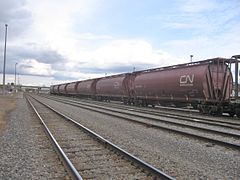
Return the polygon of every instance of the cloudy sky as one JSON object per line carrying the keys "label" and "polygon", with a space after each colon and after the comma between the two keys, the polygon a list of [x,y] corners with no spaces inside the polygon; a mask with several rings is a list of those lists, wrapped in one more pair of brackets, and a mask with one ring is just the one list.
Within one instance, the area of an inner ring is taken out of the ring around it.
{"label": "cloudy sky", "polygon": [[[228,58],[233,55],[240,54],[240,0],[234,0],[111,0],[0,0],[0,74],[3,70],[3,60],[5,25],[8,24],[7,56],[6,73],[7,82],[14,82],[15,63],[17,63],[17,78],[21,84],[44,85],[49,85],[62,82],[72,81],[120,73],[149,68],[181,63],[190,61],[190,54],[194,54],[193,61],[217,57],[224,57]],[[0,78],[2,84],[2,74]]]}

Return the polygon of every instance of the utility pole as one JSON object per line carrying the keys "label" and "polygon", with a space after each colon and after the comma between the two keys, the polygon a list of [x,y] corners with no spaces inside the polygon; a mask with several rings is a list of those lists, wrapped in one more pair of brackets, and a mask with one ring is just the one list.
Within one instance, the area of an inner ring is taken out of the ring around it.
{"label": "utility pole", "polygon": [[16,79],[17,68],[16,68],[18,63],[15,63],[15,83],[14,81],[15,88],[15,92],[17,92],[17,88]]}
{"label": "utility pole", "polygon": [[192,61],[193,55],[190,55],[190,61],[192,64]]}
{"label": "utility pole", "polygon": [[7,29],[8,25],[6,24],[5,24],[5,39],[4,54],[4,58],[3,73],[3,95],[5,95],[5,75],[6,61],[6,51],[7,37]]}

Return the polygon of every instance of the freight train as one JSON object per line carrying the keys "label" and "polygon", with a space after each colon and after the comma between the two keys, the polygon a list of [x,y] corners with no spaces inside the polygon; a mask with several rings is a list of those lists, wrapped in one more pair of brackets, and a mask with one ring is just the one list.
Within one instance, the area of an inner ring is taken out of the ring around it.
{"label": "freight train", "polygon": [[238,62],[237,60],[221,58],[214,58],[201,61],[188,63],[165,67],[144,70],[99,78],[56,85],[50,87],[50,94],[71,96],[86,97],[101,101],[105,101],[116,100],[121,101],[126,104],[141,106],[146,106],[165,105],[163,106],[173,105],[177,107],[181,107],[189,105],[203,113],[219,115],[223,113],[227,113],[231,116],[237,115],[240,118],[240,105],[236,101],[232,99],[231,95],[233,91],[233,76],[231,72],[231,64],[234,62]]}

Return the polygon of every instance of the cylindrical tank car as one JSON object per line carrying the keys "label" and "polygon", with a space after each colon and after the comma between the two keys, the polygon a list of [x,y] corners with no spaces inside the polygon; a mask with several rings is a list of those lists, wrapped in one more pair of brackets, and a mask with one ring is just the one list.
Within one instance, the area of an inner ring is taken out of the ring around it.
{"label": "cylindrical tank car", "polygon": [[112,100],[116,100],[127,101],[127,100],[129,97],[129,83],[131,74],[127,73],[126,74],[122,74],[118,75],[110,76],[102,78],[98,81],[97,80],[96,89],[96,98],[99,100],[104,100],[108,101],[112,99]]}
{"label": "cylindrical tank car", "polygon": [[229,102],[233,87],[233,79],[229,64],[233,63],[231,59],[216,58],[195,62],[177,65],[134,72],[94,79],[51,86],[51,94],[64,94],[88,97],[99,100],[119,100],[126,103],[144,106],[150,105],[154,106],[159,104],[164,105],[169,105],[182,106],[191,105],[204,113],[217,114],[222,114],[222,112],[227,112],[231,115],[237,114],[237,116],[240,116],[240,105]]}
{"label": "cylindrical tank car", "polygon": [[80,81],[82,82],[78,83],[76,90],[78,95],[84,97],[90,97],[94,99],[95,99],[96,89],[96,83],[97,83],[99,79],[89,79],[91,80]]}
{"label": "cylindrical tank car", "polygon": [[184,64],[180,65],[148,70],[136,73],[136,77],[134,81],[134,95],[136,103],[144,105],[150,104],[154,105],[159,103],[165,105],[173,104],[177,106],[186,106],[186,104],[191,103],[195,107],[199,106],[202,111],[210,111],[208,110],[216,111],[222,109],[215,109],[219,103],[221,104],[229,101],[232,90],[232,75],[230,70],[224,60],[225,59],[218,58],[210,60],[194,63]]}

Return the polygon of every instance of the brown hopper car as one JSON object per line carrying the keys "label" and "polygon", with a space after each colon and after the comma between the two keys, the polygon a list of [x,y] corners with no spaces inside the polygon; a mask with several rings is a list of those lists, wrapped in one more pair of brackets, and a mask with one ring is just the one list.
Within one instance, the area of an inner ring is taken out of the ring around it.
{"label": "brown hopper car", "polygon": [[93,79],[52,86],[51,91],[52,94],[70,95],[90,97],[94,99],[110,101],[111,100],[119,100],[127,104],[132,104],[140,106],[154,105],[166,105],[183,106],[190,105],[204,113],[215,114],[222,114],[223,112],[227,112],[232,116],[235,114],[240,117],[240,104],[231,101],[231,96],[233,88],[233,78],[230,67],[233,62],[237,68],[238,66],[238,59],[213,58],[202,61],[188,63],[140,71]]}
{"label": "brown hopper car", "polygon": [[187,103],[191,103],[195,106],[202,102],[207,103],[212,103],[228,101],[230,99],[230,95],[232,91],[232,76],[230,70],[227,65],[222,59],[216,58],[210,62],[208,61],[182,65],[159,69],[154,69],[147,71],[140,72],[136,76],[134,83],[134,93],[135,98],[139,101],[144,104],[174,104],[178,106],[185,105]]}
{"label": "brown hopper car", "polygon": [[121,100],[128,99],[129,97],[129,86],[130,74],[122,74],[118,75],[101,78],[97,83],[96,86],[96,98],[100,100],[111,100],[109,99]]}

